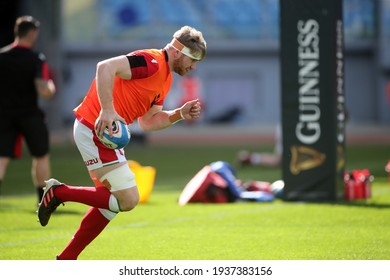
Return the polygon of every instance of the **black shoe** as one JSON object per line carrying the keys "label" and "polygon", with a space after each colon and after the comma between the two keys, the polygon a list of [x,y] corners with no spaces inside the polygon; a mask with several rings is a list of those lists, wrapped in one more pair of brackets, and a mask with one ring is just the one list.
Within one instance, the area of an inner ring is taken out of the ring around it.
{"label": "black shoe", "polygon": [[38,212],[38,217],[39,221],[42,226],[46,226],[47,225],[52,213],[53,213],[60,204],[64,204],[55,196],[54,191],[54,189],[59,186],[63,185],[62,183],[55,179],[50,179],[47,181],[45,181],[46,185],[42,199],[39,205]]}

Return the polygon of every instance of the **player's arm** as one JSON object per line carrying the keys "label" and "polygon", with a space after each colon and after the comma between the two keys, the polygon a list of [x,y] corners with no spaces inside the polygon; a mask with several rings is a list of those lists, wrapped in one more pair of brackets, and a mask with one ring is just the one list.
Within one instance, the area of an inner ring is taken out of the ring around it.
{"label": "player's arm", "polygon": [[126,80],[131,79],[131,73],[130,66],[125,55],[119,56],[108,59],[102,61],[97,64],[96,77],[96,82],[97,90],[101,106],[103,111],[114,111],[113,98],[112,94],[115,76],[119,77]]}
{"label": "player's arm", "polygon": [[199,118],[201,109],[200,102],[196,99],[185,103],[182,107],[172,110],[163,110],[161,105],[156,105],[152,106],[148,112],[138,119],[139,126],[145,131],[154,130],[160,130],[168,127],[179,121],[184,119],[191,120]]}
{"label": "player's arm", "polygon": [[48,63],[46,62],[46,58],[41,52],[38,57],[37,69],[37,73],[34,81],[36,89],[39,95],[40,96],[46,99],[48,99],[52,97],[56,92],[56,88],[54,83],[50,76]]}
{"label": "player's arm", "polygon": [[95,124],[95,129],[98,134],[102,135],[106,126],[110,132],[110,137],[112,134],[112,122],[116,120],[125,121],[120,115],[118,115],[114,107],[113,100],[113,89],[115,76],[128,80],[132,77],[129,63],[126,56],[122,55],[101,61],[97,64],[96,77],[96,81],[97,91],[99,99],[101,106],[101,111],[99,116]]}
{"label": "player's arm", "polygon": [[35,86],[37,91],[40,96],[46,99],[48,99],[52,97],[56,92],[56,88],[54,83],[53,80],[50,79],[46,80],[41,78],[37,78],[36,80],[35,78]]}

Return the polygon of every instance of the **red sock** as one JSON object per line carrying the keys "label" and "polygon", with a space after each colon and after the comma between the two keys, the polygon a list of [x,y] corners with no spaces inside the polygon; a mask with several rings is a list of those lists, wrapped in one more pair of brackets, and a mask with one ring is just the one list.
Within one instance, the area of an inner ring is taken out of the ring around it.
{"label": "red sock", "polygon": [[90,208],[83,218],[81,222],[80,226],[76,232],[73,237],[65,248],[57,257],[58,260],[76,260],[85,247],[93,241],[103,230],[110,221],[102,215],[98,208]]}
{"label": "red sock", "polygon": [[103,187],[76,187],[65,185],[60,186],[55,189],[55,194],[57,198],[64,202],[70,201],[82,203],[90,206],[98,208],[109,209],[109,200],[111,193],[107,188]]}

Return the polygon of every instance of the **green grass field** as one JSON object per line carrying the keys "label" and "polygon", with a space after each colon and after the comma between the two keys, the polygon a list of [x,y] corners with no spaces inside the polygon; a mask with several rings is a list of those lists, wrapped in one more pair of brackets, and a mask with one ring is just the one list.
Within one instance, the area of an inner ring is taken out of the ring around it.
{"label": "green grass field", "polygon": [[[390,156],[390,147],[381,145],[363,146],[352,146],[347,148],[347,169],[369,168],[374,176],[373,197],[366,201],[357,201],[349,203],[295,203],[278,200],[268,203],[241,202],[226,204],[190,204],[183,207],[177,205],[177,200],[186,183],[205,165],[218,160],[233,162],[237,151],[243,147],[236,146],[208,147],[178,147],[129,145],[126,152],[128,159],[134,159],[142,164],[155,166],[157,171],[154,189],[148,203],[139,205],[133,212],[119,214],[106,229],[79,257],[84,260],[226,260],[358,260],[390,260],[390,184],[384,167]],[[30,159],[25,151],[23,159],[11,163],[3,185],[0,200],[0,260],[51,260],[63,249],[77,228],[88,206],[72,203],[59,207],[45,229],[37,222],[35,193],[30,180]],[[71,145],[53,146],[52,155],[52,176],[68,184],[81,185],[91,185],[90,180],[76,148]],[[277,169],[249,167],[237,170],[237,177],[244,180],[274,181],[281,178],[281,171]],[[262,147],[262,150],[272,150],[272,147]],[[259,147],[248,147],[253,151]]]}

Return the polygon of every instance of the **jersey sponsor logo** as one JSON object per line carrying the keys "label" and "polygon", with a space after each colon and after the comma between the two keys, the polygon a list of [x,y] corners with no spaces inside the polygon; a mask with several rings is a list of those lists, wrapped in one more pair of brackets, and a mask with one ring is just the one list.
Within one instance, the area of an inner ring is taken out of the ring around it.
{"label": "jersey sponsor logo", "polygon": [[156,63],[157,64],[158,63],[156,59],[152,59],[151,61],[152,63]]}
{"label": "jersey sponsor logo", "polygon": [[98,163],[98,159],[96,158],[93,159],[85,161],[85,164],[88,168],[88,166],[93,165]]}

